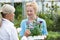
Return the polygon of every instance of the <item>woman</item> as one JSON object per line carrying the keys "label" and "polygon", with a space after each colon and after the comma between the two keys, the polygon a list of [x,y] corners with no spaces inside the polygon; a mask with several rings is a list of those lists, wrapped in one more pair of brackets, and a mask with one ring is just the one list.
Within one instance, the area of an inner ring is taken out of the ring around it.
{"label": "woman", "polygon": [[[42,19],[37,16],[37,12],[38,8],[36,2],[28,2],[30,3],[26,3],[26,9],[27,19],[22,20],[21,25],[21,29],[20,36],[25,36],[23,35],[27,36],[30,35],[31,31],[29,30],[27,31],[28,26],[27,25],[31,24],[29,23],[33,24],[34,20],[37,20],[37,22],[42,21],[42,25],[41,23],[42,27],[41,29],[43,29],[41,31],[43,36],[44,34],[46,36],[48,34],[46,26],[46,24],[45,20]],[[32,28],[34,28],[33,26]],[[31,25],[30,26],[31,28]]]}

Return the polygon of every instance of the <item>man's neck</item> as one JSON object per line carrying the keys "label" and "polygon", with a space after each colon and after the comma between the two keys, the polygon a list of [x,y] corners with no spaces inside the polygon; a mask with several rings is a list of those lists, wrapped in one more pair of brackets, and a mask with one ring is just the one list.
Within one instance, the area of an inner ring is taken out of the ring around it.
{"label": "man's neck", "polygon": [[6,19],[10,21],[10,19],[8,18],[3,18]]}
{"label": "man's neck", "polygon": [[0,28],[2,24],[3,23],[0,23]]}

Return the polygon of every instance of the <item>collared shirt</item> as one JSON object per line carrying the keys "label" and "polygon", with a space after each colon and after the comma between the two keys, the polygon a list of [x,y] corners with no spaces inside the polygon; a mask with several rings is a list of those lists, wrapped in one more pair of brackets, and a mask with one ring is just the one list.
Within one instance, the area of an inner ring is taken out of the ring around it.
{"label": "collared shirt", "polygon": [[18,40],[18,37],[16,29],[14,26],[14,24],[8,20],[3,18],[2,21],[2,25],[0,29],[0,40]]}
{"label": "collared shirt", "polygon": [[[44,22],[42,24],[42,29],[41,32],[42,30],[42,35],[48,35],[47,28],[45,20],[42,19],[38,17],[37,19],[38,23],[40,21]],[[24,36],[25,31],[27,28],[26,21],[27,23],[28,19],[24,19],[23,21],[22,19],[21,26],[20,36]]]}

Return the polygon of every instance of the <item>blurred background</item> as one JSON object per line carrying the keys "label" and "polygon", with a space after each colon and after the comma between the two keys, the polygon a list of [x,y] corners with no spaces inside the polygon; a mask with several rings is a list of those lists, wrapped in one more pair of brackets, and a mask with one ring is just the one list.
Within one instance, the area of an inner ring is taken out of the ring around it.
{"label": "blurred background", "polygon": [[35,1],[38,5],[38,11],[37,15],[41,18],[45,19],[45,20],[47,24],[48,34],[49,32],[47,39],[45,40],[60,40],[60,0],[0,0],[0,8],[1,8],[3,4],[10,4],[15,7],[16,11],[15,12],[15,18],[14,23],[16,28],[19,28],[20,26],[20,24],[23,18],[24,20],[26,17],[25,6],[26,2],[31,2]]}

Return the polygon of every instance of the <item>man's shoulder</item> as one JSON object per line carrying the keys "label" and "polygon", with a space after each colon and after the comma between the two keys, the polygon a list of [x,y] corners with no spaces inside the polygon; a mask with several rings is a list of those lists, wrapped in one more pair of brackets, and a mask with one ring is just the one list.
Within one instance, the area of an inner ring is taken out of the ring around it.
{"label": "man's shoulder", "polygon": [[2,26],[6,28],[10,29],[14,27],[14,24],[8,21],[3,20],[2,22]]}
{"label": "man's shoulder", "polygon": [[6,30],[6,32],[7,30],[9,34],[12,30],[16,29],[13,24],[7,21],[4,21],[2,25],[2,28],[3,26]]}
{"label": "man's shoulder", "polygon": [[12,22],[4,20],[3,22],[2,20],[3,24],[8,25],[14,25]]}

